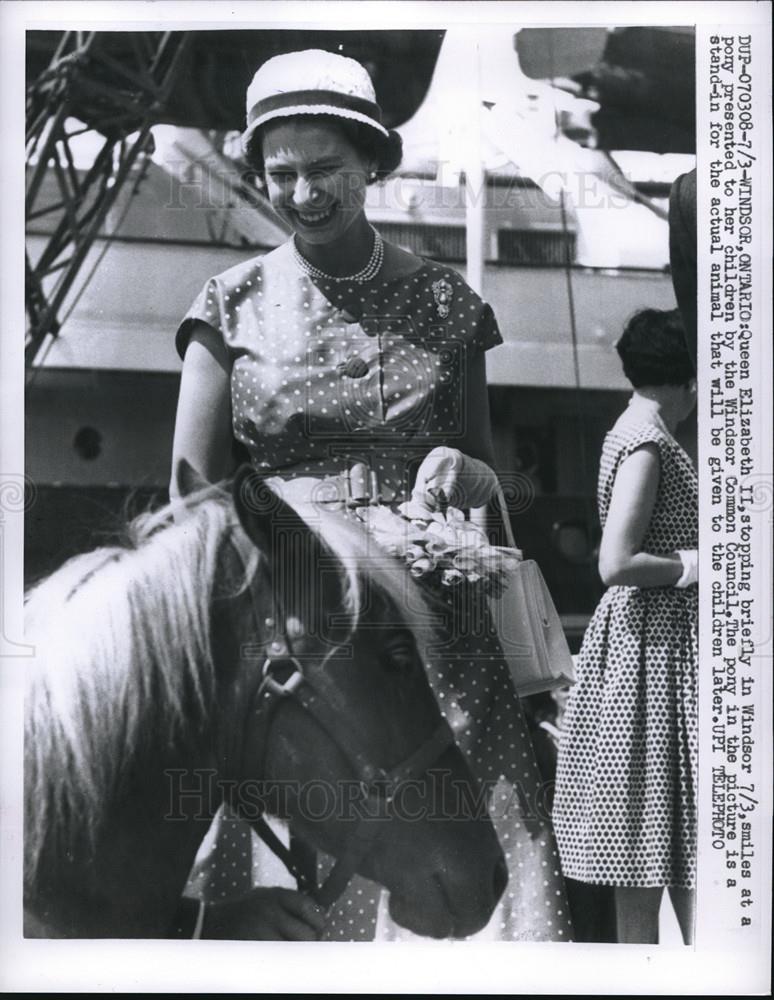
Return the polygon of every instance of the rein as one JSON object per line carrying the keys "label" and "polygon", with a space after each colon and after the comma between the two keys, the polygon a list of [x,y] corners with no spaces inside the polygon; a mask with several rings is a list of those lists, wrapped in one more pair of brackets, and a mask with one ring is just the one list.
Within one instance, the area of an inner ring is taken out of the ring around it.
{"label": "rein", "polygon": [[[296,880],[298,889],[311,897],[326,910],[338,899],[363,860],[369,853],[384,825],[392,816],[392,804],[397,787],[404,781],[422,776],[454,741],[450,726],[443,719],[429,737],[410,755],[394,767],[386,769],[374,763],[368,750],[348,731],[346,745],[336,733],[344,729],[345,720],[322,686],[311,681],[293,650],[280,603],[275,594],[272,599],[274,615],[262,619],[269,634],[262,647],[262,663],[259,680],[247,716],[247,731],[241,771],[245,771],[244,762],[249,759],[263,773],[268,749],[271,727],[277,708],[288,698],[309,715],[351,766],[355,780],[360,783],[365,800],[381,807],[379,816],[359,817],[356,826],[347,839],[345,848],[323,884],[317,885],[316,851],[291,833],[289,849],[280,841],[263,816],[248,822]],[[258,619],[258,609],[253,605],[254,613]]]}

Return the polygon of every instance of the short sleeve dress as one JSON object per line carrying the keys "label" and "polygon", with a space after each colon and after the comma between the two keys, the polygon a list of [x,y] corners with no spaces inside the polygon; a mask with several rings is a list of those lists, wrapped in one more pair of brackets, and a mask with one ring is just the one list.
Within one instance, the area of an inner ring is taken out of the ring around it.
{"label": "short sleeve dress", "polygon": [[[418,464],[438,444],[475,450],[477,429],[468,421],[466,383],[477,355],[502,341],[492,312],[454,270],[416,258],[410,270],[363,285],[313,280],[299,269],[290,243],[210,280],[181,325],[177,344],[182,353],[194,319],[205,322],[220,333],[230,353],[233,430],[259,471],[283,477],[334,477],[361,461],[376,473],[380,493],[387,502],[408,498]],[[570,940],[571,932],[557,850],[545,808],[545,795],[520,707],[494,633],[456,638],[426,669],[436,697],[472,767],[491,790],[491,810],[512,876],[483,939]],[[213,901],[242,894],[253,885],[292,884],[247,826],[225,816],[202,847],[186,893]],[[356,876],[331,910],[324,937],[329,940],[403,939],[413,937],[390,920],[381,888]]]}
{"label": "short sleeve dress", "polygon": [[[606,591],[586,631],[579,659],[576,684],[570,692],[560,745],[553,816],[564,875],[587,883],[624,887],[693,887],[696,849],[698,588],[612,586]],[[599,478],[599,509],[604,526],[617,473],[623,461],[641,446],[652,443],[658,449],[661,478],[651,521],[642,544],[643,552],[663,555],[698,546],[697,475],[688,456],[660,422],[635,421],[626,413],[604,440]]]}
{"label": "short sleeve dress", "polygon": [[300,272],[289,242],[268,254],[232,268],[208,282],[177,331],[177,347],[182,356],[195,320],[206,322],[220,334],[230,354],[233,431],[261,473],[285,476],[336,476],[360,460],[375,471],[385,501],[409,495],[413,472],[429,450],[441,443],[452,445],[476,434],[466,417],[466,375],[475,354],[502,342],[493,313],[453,270],[425,260],[415,272],[366,285],[316,282]]}

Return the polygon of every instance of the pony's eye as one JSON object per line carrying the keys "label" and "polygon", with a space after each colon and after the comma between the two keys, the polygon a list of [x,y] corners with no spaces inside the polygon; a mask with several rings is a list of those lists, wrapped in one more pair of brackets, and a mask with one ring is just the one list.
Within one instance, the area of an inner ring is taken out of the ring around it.
{"label": "pony's eye", "polygon": [[403,673],[408,673],[413,670],[416,659],[416,653],[413,641],[407,637],[404,638],[400,637],[388,643],[385,652],[385,658],[389,669]]}

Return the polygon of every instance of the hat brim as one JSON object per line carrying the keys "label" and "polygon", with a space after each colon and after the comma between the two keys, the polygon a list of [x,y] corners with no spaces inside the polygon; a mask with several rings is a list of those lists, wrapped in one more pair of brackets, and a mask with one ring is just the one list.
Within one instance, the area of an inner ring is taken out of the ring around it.
{"label": "hat brim", "polygon": [[247,147],[255,131],[271,120],[300,116],[324,116],[340,118],[345,120],[354,121],[372,128],[384,137],[389,137],[389,131],[378,122],[363,113],[350,109],[338,107],[331,105],[316,105],[301,104],[276,109],[259,116],[243,133],[241,139],[243,150],[247,154]]}

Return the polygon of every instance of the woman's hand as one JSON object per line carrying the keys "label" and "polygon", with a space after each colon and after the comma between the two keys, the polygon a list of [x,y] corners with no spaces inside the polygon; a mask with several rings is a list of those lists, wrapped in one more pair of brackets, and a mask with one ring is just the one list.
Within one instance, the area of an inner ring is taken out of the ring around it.
{"label": "woman's hand", "polygon": [[497,478],[493,470],[483,461],[469,457],[456,449],[445,447],[437,447],[426,456],[419,468],[412,494],[412,501],[422,504],[433,511],[447,505],[462,509],[468,509],[484,506],[490,499],[497,485]]}
{"label": "woman's hand", "polygon": [[278,887],[255,889],[247,895],[237,899],[207,905],[201,937],[228,940],[268,940],[317,941],[326,921],[325,911],[310,898],[296,891]]}
{"label": "woman's hand", "polygon": [[698,550],[692,549],[690,550],[678,550],[677,554],[680,560],[682,567],[682,574],[675,584],[677,588],[683,589],[698,583]]}

